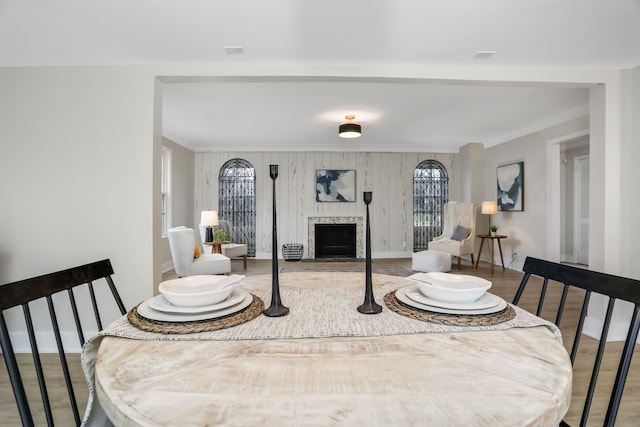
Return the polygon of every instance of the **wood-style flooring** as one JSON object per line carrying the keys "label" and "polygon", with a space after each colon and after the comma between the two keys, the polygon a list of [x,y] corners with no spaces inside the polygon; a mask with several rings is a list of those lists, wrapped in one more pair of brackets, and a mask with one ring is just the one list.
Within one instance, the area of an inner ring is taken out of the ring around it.
{"label": "wood-style flooring", "polygon": [[[578,425],[584,397],[591,373],[593,357],[596,351],[597,341],[584,335],[581,340],[581,349],[574,367],[573,396],[572,405],[565,419],[570,425]],[[609,392],[613,381],[622,343],[608,343],[596,393],[596,399],[592,405],[589,425],[597,426],[602,424],[602,420],[606,412]],[[461,270],[454,268],[453,273],[478,275],[493,282],[492,292],[511,302],[522,275],[519,271],[508,270],[504,271],[498,266],[492,275],[488,264],[481,262],[477,270],[468,262],[463,262]],[[616,426],[640,426],[640,355],[635,356],[626,385]],[[73,424],[66,400],[66,391],[60,375],[56,373],[59,363],[56,355],[45,355],[44,368],[47,375],[51,400],[55,408],[56,424],[65,426]],[[20,422],[7,374],[5,369],[0,369],[0,426],[19,426]],[[570,296],[561,328],[563,332],[565,346],[570,349],[574,337],[571,327],[575,327],[579,313],[578,293]],[[74,386],[81,412],[86,405],[87,397],[87,389],[78,354],[68,354],[74,380]],[[232,273],[249,275],[271,274],[271,260],[258,260],[248,259],[248,270],[242,270],[242,260],[232,260]],[[315,270],[326,268],[362,266],[362,263],[348,262],[333,262],[329,263],[311,262],[287,262],[280,259],[278,267]],[[377,267],[404,267],[410,271],[412,259],[380,259],[374,261]],[[519,305],[531,312],[535,312],[537,301],[534,291],[535,286],[530,285]],[[553,320],[555,314],[552,303],[559,300],[560,292],[553,289],[548,292],[548,303],[542,317]],[[39,393],[35,375],[25,375],[27,391],[37,402]],[[17,355],[22,366],[32,365],[31,355]],[[46,425],[41,411],[36,411],[36,425]],[[175,278],[175,273],[171,271],[163,275],[163,280]]]}

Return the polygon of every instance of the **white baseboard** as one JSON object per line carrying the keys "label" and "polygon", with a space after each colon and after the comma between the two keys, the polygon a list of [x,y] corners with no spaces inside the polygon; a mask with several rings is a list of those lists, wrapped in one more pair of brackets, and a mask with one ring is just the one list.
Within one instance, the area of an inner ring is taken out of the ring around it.
{"label": "white baseboard", "polygon": [[560,258],[562,263],[563,262],[575,264],[577,263],[575,254],[561,254]]}
{"label": "white baseboard", "polygon": [[161,266],[161,271],[162,273],[166,273],[166,272],[174,269],[174,266],[172,261],[166,261],[168,262],[164,262]]}
{"label": "white baseboard", "polygon": [[396,252],[372,252],[372,258],[374,259],[378,258],[379,259],[383,259],[406,258],[411,258],[412,256],[412,252],[406,251],[400,251]]}
{"label": "white baseboard", "polygon": [[[384,259],[405,258],[411,258],[412,252],[399,251],[397,252],[378,252],[372,253],[372,258]],[[255,259],[268,259],[268,260],[272,259],[271,253],[260,253],[256,252]],[[278,260],[284,260],[280,254]]]}
{"label": "white baseboard", "polygon": [[513,261],[504,267],[506,267],[508,269],[522,272],[523,264],[525,263],[518,261]]}
{"label": "white baseboard", "polygon": [[[618,322],[612,321],[609,327],[609,331],[607,337],[607,342],[625,341],[629,326],[629,322]],[[592,338],[599,340],[601,336],[602,324],[602,319],[597,319],[592,316],[586,316],[583,331],[584,334]],[[639,338],[638,342],[640,342]]]}
{"label": "white baseboard", "polygon": [[[36,337],[39,353],[57,353],[57,349],[55,337],[52,331],[47,332],[36,332]],[[12,332],[10,335],[13,345],[15,353],[32,353],[27,332]],[[77,353],[81,352],[81,346],[76,332],[69,332],[61,331],[61,336],[64,348],[66,353]],[[85,333],[85,339],[88,339],[97,333],[97,330],[87,330]]]}

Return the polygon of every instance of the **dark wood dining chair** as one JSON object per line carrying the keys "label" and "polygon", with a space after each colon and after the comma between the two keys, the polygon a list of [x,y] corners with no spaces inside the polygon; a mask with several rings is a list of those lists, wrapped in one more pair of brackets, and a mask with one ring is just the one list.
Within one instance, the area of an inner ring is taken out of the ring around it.
{"label": "dark wood dining chair", "polygon": [[[109,259],[100,261],[0,286],[0,343],[18,409],[23,426],[35,426],[32,410],[9,334],[4,311],[21,306],[24,320],[33,358],[33,370],[38,381],[40,392],[40,403],[49,426],[55,425],[41,358],[36,339],[36,327],[40,324],[31,316],[34,311],[36,320],[43,317],[46,322],[46,314],[38,311],[46,311],[31,303],[41,299],[45,300],[55,341],[70,405],[76,425],[80,425],[81,419],[64,348],[61,330],[58,321],[58,316],[66,316],[69,309],[72,313],[78,338],[81,346],[85,343],[85,331],[90,329],[88,325],[83,328],[81,318],[87,323],[85,311],[93,323],[93,317],[98,330],[103,329],[103,322],[98,306],[98,300],[103,311],[110,310],[116,314],[116,308],[123,315],[126,311],[111,276],[114,272]],[[115,301],[110,301],[109,305],[103,303],[103,291],[96,287],[107,284]],[[68,304],[63,296],[66,292],[68,299]],[[86,298],[86,303],[78,303]],[[35,398],[30,401],[35,405]],[[55,402],[55,406],[59,406],[59,402]],[[86,289],[77,289],[81,286]]]}
{"label": "dark wood dining chair", "polygon": [[[590,299],[593,292],[609,297],[606,313],[591,376],[581,417],[580,426],[586,425],[599,373],[616,300],[628,301],[634,305],[633,312],[623,348],[603,425],[613,427],[617,415],[640,326],[640,281],[534,258],[527,257],[523,266],[524,275],[512,303],[518,304],[532,275],[543,279],[537,303],[537,316],[541,315],[550,281],[557,282],[563,286],[555,317],[555,324],[559,327],[561,321],[569,293],[571,288],[580,288],[584,295],[570,355],[571,362],[574,367]],[[569,426],[564,420],[560,426]]]}

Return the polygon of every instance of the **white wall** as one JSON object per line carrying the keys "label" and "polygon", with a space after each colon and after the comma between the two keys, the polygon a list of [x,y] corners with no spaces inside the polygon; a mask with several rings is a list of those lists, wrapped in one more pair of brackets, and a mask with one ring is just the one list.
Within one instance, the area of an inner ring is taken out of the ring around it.
{"label": "white wall", "polygon": [[[446,167],[450,175],[450,200],[457,200],[457,178],[461,173],[456,169],[455,154],[393,153],[278,152],[273,153],[238,152],[196,153],[195,193],[196,217],[203,208],[217,209],[218,187],[217,177],[221,166],[229,159],[238,157],[248,161],[256,168],[257,180],[257,204],[256,257],[271,257],[272,201],[272,181],[269,176],[269,164],[279,164],[279,175],[276,181],[276,190],[278,221],[278,247],[285,243],[304,243],[307,255],[307,216],[351,215],[365,216],[365,206],[362,200],[362,191],[373,191],[373,198],[370,208],[372,239],[372,254],[377,257],[392,257],[409,256],[413,250],[412,217],[413,171],[420,162],[427,159],[436,159]],[[315,201],[315,173],[316,169],[356,169],[356,202],[333,203]]]}
{"label": "white wall", "polygon": [[640,233],[640,223],[637,219],[640,208],[640,200],[638,188],[638,182],[640,182],[640,167],[637,166],[640,154],[640,66],[626,72],[625,97],[623,104],[623,119],[625,124],[623,134],[624,145],[620,161],[620,168],[622,188],[622,197],[620,209],[623,229],[620,244],[624,260],[621,269],[621,273],[629,277],[640,278],[640,265],[637,261],[637,254],[640,244],[638,240]]}
{"label": "white wall", "polygon": [[[596,211],[598,216],[591,215],[590,250],[590,268],[608,273],[640,279],[640,266],[636,259],[639,247],[640,227],[637,220],[637,214],[640,210],[640,200],[637,196],[637,184],[640,180],[640,168],[636,165],[640,154],[640,124],[637,119],[640,112],[640,67],[620,73],[619,83],[592,89],[592,116],[598,117],[593,126],[598,136],[596,145],[592,133],[591,156],[592,161],[591,174],[591,193],[597,192],[598,198],[591,197],[591,211]],[[608,301],[599,295],[593,295],[589,305],[589,313],[585,323],[585,333],[594,337],[599,337]],[[610,326],[609,339],[621,340],[625,335],[633,308],[630,303],[618,303]],[[592,163],[601,158],[605,168],[595,168]],[[608,113],[603,117],[604,110]]]}
{"label": "white wall", "polygon": [[[153,76],[134,68],[72,68],[0,68],[0,124],[2,148],[0,158],[1,203],[0,216],[0,283],[11,282],[110,257],[115,273],[114,280],[122,293],[126,306],[131,307],[152,293],[152,180]],[[16,324],[13,312],[8,319],[10,327]]]}
{"label": "white wall", "polygon": [[[505,211],[492,215],[491,222],[499,226],[499,233],[509,237],[501,242],[506,265],[520,269],[526,255],[544,258],[546,241],[543,234],[546,229],[546,205],[545,200],[546,170],[544,149],[545,143],[544,137],[538,134],[534,134],[488,149],[485,155],[485,200],[495,200],[497,196],[496,189],[496,167],[518,162],[524,162],[524,184],[523,201],[524,211],[520,212]],[[512,266],[510,262],[514,252],[518,252],[518,258]]]}
{"label": "white wall", "polygon": [[485,149],[483,144],[477,143],[472,143],[464,145],[460,150],[458,158],[459,165],[456,171],[459,176],[455,178],[461,190],[459,193],[459,200],[472,202],[476,204],[478,208],[478,221],[482,221],[480,214],[481,205],[484,198],[484,164],[485,160],[484,157]]}
{"label": "white wall", "polygon": [[[168,228],[182,225],[193,228],[194,224],[198,224],[199,218],[194,223],[194,175],[195,153],[168,139],[163,138],[162,144],[171,149],[171,173],[170,196],[170,207],[171,213],[168,225]],[[168,240],[166,237],[162,239],[162,268],[163,272],[173,268],[172,260]]]}
{"label": "white wall", "polygon": [[[589,118],[584,117],[525,136],[503,144],[489,148],[485,153],[485,200],[491,200],[496,198],[496,168],[503,165],[523,161],[524,165],[524,212],[499,212],[492,216],[492,222],[500,226],[500,233],[509,236],[502,241],[502,246],[505,264],[515,269],[521,269],[526,256],[542,258],[547,258],[547,237],[546,232],[548,225],[548,203],[552,203],[547,191],[548,167],[546,149],[548,140],[584,129],[589,127]],[[518,254],[516,260],[512,262],[512,256],[514,252]]]}

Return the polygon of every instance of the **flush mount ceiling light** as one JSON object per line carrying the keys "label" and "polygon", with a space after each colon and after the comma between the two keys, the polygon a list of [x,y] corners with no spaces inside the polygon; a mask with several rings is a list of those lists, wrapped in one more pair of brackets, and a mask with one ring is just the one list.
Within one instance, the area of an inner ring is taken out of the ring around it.
{"label": "flush mount ceiling light", "polygon": [[356,138],[361,136],[361,125],[354,121],[355,117],[354,115],[346,115],[345,118],[347,121],[340,124],[339,127],[339,136],[343,138]]}

